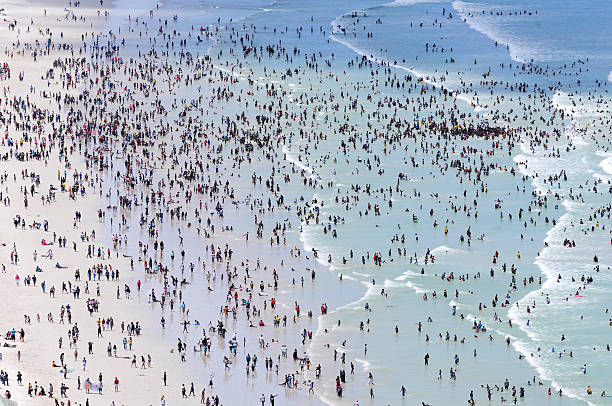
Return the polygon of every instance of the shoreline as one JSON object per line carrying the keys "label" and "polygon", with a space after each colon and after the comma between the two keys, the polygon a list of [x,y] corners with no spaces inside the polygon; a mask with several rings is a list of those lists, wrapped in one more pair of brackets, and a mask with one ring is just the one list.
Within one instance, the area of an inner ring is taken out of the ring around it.
{"label": "shoreline", "polygon": [[[601,148],[585,141],[578,151],[567,134],[539,137],[531,125],[505,126],[506,112],[492,125],[480,123],[497,106],[493,97],[480,96],[477,108],[461,106],[434,82],[396,76],[403,67],[353,55],[323,30],[291,34],[268,27],[265,13],[250,14],[249,23],[185,14],[187,5],[169,3],[126,21],[132,10],[113,4],[108,17],[93,7],[49,8],[40,32],[21,32],[18,46],[8,36],[4,52],[24,51],[8,60],[12,74],[1,108],[16,124],[7,126],[1,154],[11,152],[2,183],[11,202],[0,215],[8,226],[0,237],[7,242],[1,249],[11,261],[0,293],[19,302],[5,308],[1,317],[10,329],[23,325],[27,342],[16,344],[23,358],[16,362],[9,346],[2,362],[9,367],[11,383],[16,369],[24,373],[24,383],[53,384],[56,402],[84,404],[87,394],[81,389],[86,375],[95,383],[98,371],[104,375],[104,390],[99,402],[120,404],[231,403],[294,404],[347,404],[377,397],[405,402],[406,393],[434,404],[461,397],[501,400],[546,399],[553,405],[571,400],[554,395],[530,373],[545,371],[522,365],[536,354],[546,368],[562,364],[572,375],[586,352],[575,346],[576,329],[563,328],[571,341],[555,350],[528,347],[560,308],[586,312],[594,310],[579,292],[595,293],[588,264],[591,248],[580,232],[605,246],[604,203],[578,232],[565,235],[574,259],[584,258],[582,282],[578,271],[557,270],[566,278],[554,289],[538,261],[560,261],[568,250],[550,257],[550,234],[568,217],[552,205],[580,198],[572,189],[594,190],[591,206],[606,190],[583,157]],[[99,328],[73,289],[87,287],[100,305],[100,317],[114,319],[114,329]],[[68,303],[73,324],[78,323],[78,354],[72,359],[74,330],[66,337],[56,317],[66,314]],[[85,270],[101,263],[104,270],[120,271],[122,279],[95,281]],[[44,50],[41,39],[51,35],[44,25],[74,48]],[[547,185],[542,190],[516,159],[543,160],[534,172]],[[56,289],[55,298],[24,284],[31,273]],[[552,116],[545,125],[567,125],[557,105],[532,112]],[[127,336],[116,327],[137,320],[143,335]],[[14,159],[14,151],[28,153],[31,145],[45,160]],[[9,386],[13,400],[33,402],[22,388]],[[79,370],[86,342],[94,343],[85,372]],[[584,401],[561,377],[557,388]],[[81,54],[80,30],[91,31],[86,51]],[[65,379],[50,365],[52,360],[69,368]],[[448,131],[448,111],[464,120]],[[18,213],[26,222],[13,232],[10,226]],[[397,365],[419,385],[400,380]],[[162,370],[168,372],[169,387],[161,386]],[[67,248],[59,248],[56,237],[67,237]],[[60,179],[78,195],[61,191]],[[55,321],[42,328],[47,310]],[[64,382],[70,396],[57,397]],[[112,390],[115,373],[119,379],[118,393]],[[576,216],[589,216],[585,203]],[[594,185],[581,178],[585,174],[597,179]],[[133,352],[122,339],[135,341]],[[51,247],[53,258],[40,258]],[[136,367],[125,367],[136,354]],[[598,252],[603,268],[608,256]],[[597,336],[598,351],[606,337]],[[596,394],[606,389],[592,383]],[[77,22],[70,27],[60,16]]]}

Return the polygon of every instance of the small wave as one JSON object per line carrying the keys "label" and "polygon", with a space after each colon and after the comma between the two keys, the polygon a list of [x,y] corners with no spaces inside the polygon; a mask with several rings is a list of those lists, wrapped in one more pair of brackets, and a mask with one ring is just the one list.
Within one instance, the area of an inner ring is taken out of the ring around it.
{"label": "small wave", "polygon": [[356,362],[361,365],[362,365],[364,372],[370,371],[372,368],[372,364],[369,362],[365,360],[357,358],[355,358],[355,362]]}
{"label": "small wave", "polygon": [[282,151],[284,155],[285,153],[286,160],[295,165],[306,172],[310,173],[309,177],[312,178],[316,178],[317,176],[315,171],[309,166],[305,164],[301,161],[299,159],[292,157],[293,153],[285,146],[283,146]]}
{"label": "small wave", "polygon": [[[557,91],[552,98],[552,102],[556,109],[564,111],[569,117],[585,117],[598,116],[602,114],[598,110],[598,104],[588,104],[583,101],[576,103],[571,95],[561,91]],[[579,141],[573,143],[580,143],[581,140],[576,140]]]}
{"label": "small wave", "polygon": [[405,71],[417,78],[421,79],[423,83],[432,86],[441,88],[454,93],[456,98],[465,102],[477,111],[483,110],[482,107],[475,103],[474,99],[464,94],[460,94],[450,87],[442,85],[445,82],[440,82],[428,75],[411,68],[395,63],[389,62],[382,58],[377,57],[353,45],[347,41],[342,39],[337,35],[341,31],[337,28],[341,26],[340,20],[348,14],[344,14],[334,19],[331,23],[332,31],[329,37],[331,40],[345,46],[353,51],[360,56],[364,57],[371,62],[384,66]]}
{"label": "small wave", "polygon": [[417,294],[421,294],[429,292],[428,291],[419,287],[415,286],[412,282],[407,282],[406,281],[405,286],[410,288],[414,290]]}
{"label": "small wave", "polygon": [[345,279],[353,281],[357,281],[357,279],[348,275],[344,274],[342,274],[342,278]]}
{"label": "small wave", "polygon": [[534,368],[535,368],[541,378],[545,380],[550,381],[551,386],[558,391],[559,389],[563,389],[563,395],[571,398],[584,400],[581,397],[572,391],[566,388],[562,388],[546,371],[546,369],[542,362],[540,358],[536,356],[532,356],[532,352],[525,343],[521,340],[514,340],[512,344],[515,350],[524,356],[525,360]]}
{"label": "small wave", "polygon": [[460,250],[448,247],[449,246],[442,245],[431,250],[431,254],[435,255],[436,256],[450,254],[454,254],[463,252],[464,251]]}
{"label": "small wave", "polygon": [[416,276],[421,277],[426,276],[428,275],[422,275],[419,273],[412,271],[408,270],[410,271],[406,271],[399,276],[394,279],[397,281],[403,281],[407,279],[412,276]]}
{"label": "small wave", "polygon": [[534,59],[538,54],[537,49],[528,50],[521,47],[517,43],[516,39],[497,30],[499,23],[495,24],[487,22],[485,18],[481,17],[482,10],[492,10],[492,5],[477,3],[471,3],[457,0],[452,3],[453,8],[467,25],[474,30],[484,35],[497,43],[507,46],[512,59],[521,63],[525,63],[530,59]]}
{"label": "small wave", "polygon": [[608,174],[612,174],[612,157],[609,157],[600,162],[599,166]]}

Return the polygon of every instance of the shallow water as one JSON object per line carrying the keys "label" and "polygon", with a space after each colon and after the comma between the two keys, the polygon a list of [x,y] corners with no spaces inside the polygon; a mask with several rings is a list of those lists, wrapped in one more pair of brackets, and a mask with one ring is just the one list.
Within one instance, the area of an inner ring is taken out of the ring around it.
{"label": "shallow water", "polygon": [[[528,402],[609,404],[599,393],[607,389],[610,352],[605,349],[610,336],[606,309],[610,306],[609,243],[609,209],[588,222],[595,209],[610,206],[608,183],[599,185],[597,193],[579,187],[588,180],[591,187],[596,179],[610,180],[610,161],[605,142],[583,136],[582,126],[594,117],[607,118],[602,100],[610,100],[605,90],[612,65],[608,2],[480,2],[358,1],[345,4],[334,2],[256,1],[228,3],[171,0],[160,6],[172,29],[191,31],[191,27],[211,27],[212,38],[188,46],[193,55],[209,55],[222,61],[219,67],[243,79],[249,75],[262,85],[273,83],[287,92],[287,112],[306,115],[317,124],[303,129],[284,119],[284,162],[305,170],[305,175],[335,187],[314,190],[304,198],[317,208],[320,221],[292,225],[295,239],[309,255],[314,247],[326,272],[315,288],[299,297],[316,309],[322,296],[332,310],[311,325],[317,330],[308,350],[315,364],[324,364],[324,375],[317,393],[327,404],[349,404],[369,398],[368,372],[374,374],[376,405],[401,403],[400,387],[407,386],[407,403],[451,404],[474,390],[476,399],[487,399],[483,385],[502,385],[506,377],[514,385],[527,387]],[[449,141],[427,137],[388,142],[375,130],[388,123],[387,111],[422,127],[434,109],[426,93],[407,93],[407,88],[382,84],[386,68],[400,83],[420,76],[429,90],[442,87],[454,92],[443,104],[483,122],[507,121],[517,128],[539,125],[545,130],[552,106],[566,110],[561,141],[531,147],[527,141],[498,150],[494,167],[482,167],[480,154],[464,154],[466,145],[482,151],[499,141],[489,138]],[[300,48],[292,60],[229,55],[237,33],[251,35],[256,47],[279,44],[286,49]],[[335,397],[334,371],[350,367],[332,359],[334,348],[354,361],[355,371],[342,399]],[[520,83],[537,88],[543,123],[527,123],[519,113],[528,97],[516,85]],[[344,137],[337,129],[343,120],[356,128],[360,138],[345,154],[339,144]],[[465,160],[484,174],[480,181],[449,166],[456,159]],[[392,66],[350,67],[347,63],[363,57]],[[305,69],[300,75],[285,75],[287,67],[301,69],[305,61],[318,64],[319,72]],[[197,96],[196,89],[181,90],[163,101]],[[411,100],[405,108],[389,105],[386,96]],[[547,397],[547,387],[560,388],[571,398]],[[241,173],[246,191],[252,168],[243,169],[221,168]],[[487,326],[487,333],[475,333],[470,326],[479,320]],[[296,207],[304,190],[288,186]],[[235,213],[232,224],[251,222],[248,214]],[[543,179],[565,172],[567,179],[544,184]],[[372,185],[370,194],[357,193],[351,185]],[[238,109],[225,108],[215,113],[229,116],[242,114]],[[356,97],[370,109],[362,111],[347,98]],[[305,95],[316,100],[317,110],[299,100]],[[374,252],[383,253],[383,266],[373,265]],[[449,380],[448,367],[457,368],[457,381]],[[431,152],[445,147],[449,156],[437,157]],[[435,263],[424,263],[427,249],[435,256]],[[581,275],[593,276],[596,284],[583,284]],[[507,392],[494,392],[495,401],[512,396]],[[176,231],[170,223],[161,230],[171,236]],[[422,366],[425,353],[433,355],[428,367]],[[577,242],[575,248],[563,247],[563,239]],[[599,255],[599,273],[594,269],[593,254]],[[366,205],[380,205],[379,217]],[[464,239],[469,228],[473,236],[470,246]],[[586,396],[586,385],[593,387],[595,397]],[[557,148],[565,151],[560,158],[551,158]],[[495,308],[491,302],[496,293],[500,300]],[[344,97],[330,101],[330,92]],[[535,376],[542,386],[526,381]],[[521,172],[509,173],[516,163]],[[191,299],[205,308],[205,300]],[[111,24],[126,24],[124,17]],[[204,279],[192,282],[205,287]],[[496,250],[500,259],[491,263]],[[587,375],[580,370],[587,363]]]}

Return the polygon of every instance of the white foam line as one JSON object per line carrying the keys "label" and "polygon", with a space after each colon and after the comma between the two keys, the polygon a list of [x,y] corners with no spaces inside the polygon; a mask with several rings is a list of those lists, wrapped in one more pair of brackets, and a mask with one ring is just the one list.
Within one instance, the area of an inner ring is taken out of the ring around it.
{"label": "white foam line", "polygon": [[510,39],[494,31],[494,29],[489,25],[483,23],[479,24],[477,23],[476,18],[470,16],[469,14],[474,11],[473,15],[476,15],[476,11],[471,9],[477,6],[483,8],[490,7],[486,4],[470,3],[457,0],[452,3],[452,6],[466,24],[471,28],[499,44],[506,45],[508,48],[510,56],[513,60],[522,63],[526,63],[525,59],[518,56],[518,46],[510,41]]}
{"label": "white foam line", "polygon": [[364,57],[374,63],[393,68],[403,70],[420,79],[426,84],[444,89],[453,93],[456,98],[465,102],[471,106],[478,112],[484,109],[473,101],[475,100],[464,94],[458,94],[455,90],[431,79],[426,75],[418,71],[413,68],[409,68],[395,63],[391,63],[381,58],[378,58],[354,46],[342,39],[338,38],[338,30],[335,28],[339,25],[338,20],[347,14],[344,14],[335,19],[331,22],[332,32],[329,37],[333,41],[345,46],[353,51],[357,54]]}
{"label": "white foam line", "polygon": [[[519,339],[512,342],[513,346],[517,352],[521,353],[542,379],[549,381],[556,390],[562,389],[564,394],[573,398],[584,400],[581,396],[563,387],[552,378],[542,364],[537,362],[538,357],[532,356],[527,344]],[[532,302],[534,295],[539,295],[541,291],[547,291],[555,284],[556,276],[556,272],[548,268],[546,258],[549,254],[551,250],[558,249],[558,246],[550,244],[542,250],[539,257],[534,260],[534,264],[538,266],[545,278],[543,285],[537,289],[530,292],[518,301],[518,303],[527,302]],[[555,240],[555,234],[561,233],[563,229],[567,224],[571,217],[570,213],[574,207],[570,201],[564,200],[561,205],[567,210],[559,219],[554,227],[548,230],[544,241],[549,242]],[[536,342],[540,340],[535,331],[528,329],[519,310],[513,302],[508,310],[507,315],[527,336],[532,342]],[[533,186],[540,192],[545,193],[545,191],[538,183],[537,178],[533,176],[533,169],[527,169],[522,165],[517,165],[522,174],[531,176]],[[519,155],[514,158],[515,162],[525,162],[530,158],[523,155]],[[526,155],[530,152],[529,148],[526,144],[522,144],[521,149]]]}
{"label": "white foam line", "polygon": [[443,0],[395,0],[395,1],[388,3],[383,4],[384,7],[394,7],[409,6],[418,4],[431,3],[437,3],[445,1]]}

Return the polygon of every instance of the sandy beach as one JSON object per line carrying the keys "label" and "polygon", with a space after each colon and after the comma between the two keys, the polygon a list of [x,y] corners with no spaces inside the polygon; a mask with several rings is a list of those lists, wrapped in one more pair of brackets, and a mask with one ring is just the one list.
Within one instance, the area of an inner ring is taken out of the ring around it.
{"label": "sandy beach", "polygon": [[[3,368],[12,372],[7,390],[18,404],[53,404],[55,397],[62,405],[135,404],[133,389],[140,387],[137,404],[160,404],[163,395],[170,401],[180,398],[180,384],[189,384],[189,375],[180,370],[168,371],[168,387],[163,384],[163,373],[174,360],[170,346],[158,339],[158,323],[146,309],[147,295],[138,292],[129,259],[98,240],[104,231],[97,216],[101,201],[97,184],[73,176],[87,174],[85,162],[73,148],[65,149],[44,124],[44,115],[39,118],[39,128],[33,128],[29,138],[18,147],[7,145],[7,139],[23,140],[23,133],[7,128],[2,144],[2,155],[39,150],[43,156],[3,162],[3,187],[4,197],[2,244],[3,268],[2,297],[8,299],[1,315],[4,329],[18,331],[16,340],[3,340],[2,357]],[[6,20],[17,20],[18,35],[3,24],[3,48],[17,40],[23,43],[42,42],[43,32],[56,40],[50,53],[37,56],[33,64],[32,50],[26,50],[22,56],[10,50],[11,79],[2,82],[5,100],[15,97],[28,103],[22,107],[26,112],[34,107],[51,110],[55,104],[46,98],[63,88],[60,77],[46,78],[45,74],[54,60],[63,58],[67,50],[59,49],[60,45],[76,46],[84,32],[96,32],[103,27],[106,8],[84,7],[67,11],[64,2],[47,3],[43,4],[5,4]],[[114,276],[91,281],[91,270],[100,266],[105,273],[109,268]],[[88,313],[87,302],[89,298],[101,304],[94,313]],[[64,95],[79,95],[79,85],[74,83],[72,89],[65,88]],[[126,330],[133,323],[139,324],[139,334]],[[138,361],[134,371],[127,373],[134,355]],[[79,182],[85,193],[71,191]],[[121,341],[128,339],[132,350],[126,350]],[[95,386],[91,390],[85,391],[87,379]],[[113,344],[113,355],[108,355],[106,347]],[[19,258],[15,263],[3,262],[14,256]],[[126,298],[125,285],[131,288],[132,294]],[[102,391],[98,393],[100,375],[103,380]],[[25,80],[18,80],[18,72],[24,72]],[[111,319],[115,322],[112,330],[106,323]],[[141,366],[141,356],[148,360],[145,366]],[[29,196],[24,199],[23,190],[28,190]],[[104,333],[97,334],[101,324]],[[88,247],[94,254],[88,257]],[[16,374],[22,376],[18,384]]]}

